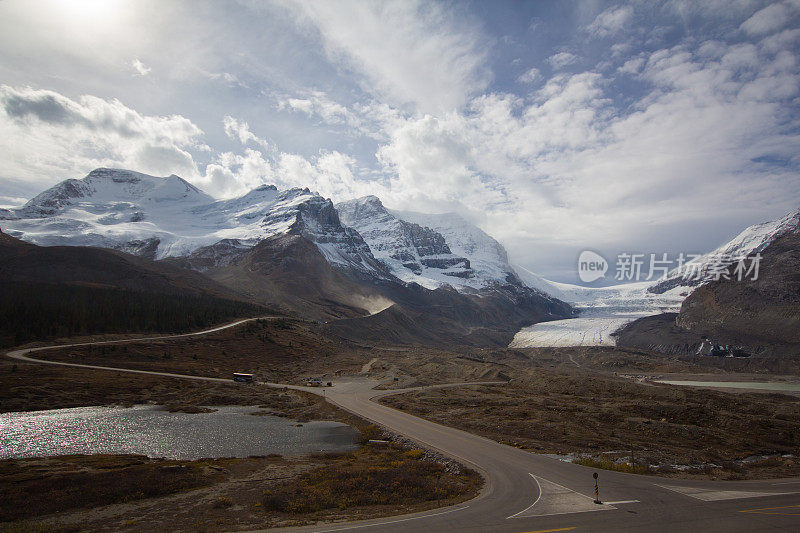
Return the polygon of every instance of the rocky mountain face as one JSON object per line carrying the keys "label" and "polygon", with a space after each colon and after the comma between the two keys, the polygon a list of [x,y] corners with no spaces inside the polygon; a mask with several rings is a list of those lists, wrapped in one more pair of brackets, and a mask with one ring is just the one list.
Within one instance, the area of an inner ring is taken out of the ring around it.
{"label": "rocky mountain face", "polygon": [[528,288],[520,279],[515,271],[509,263],[507,252],[499,242],[456,213],[434,214],[426,214],[406,211],[402,212],[396,211],[392,213],[404,220],[432,229],[443,236],[453,254],[469,258],[472,275],[464,277],[449,284],[460,290],[474,290],[479,291],[509,285]]}
{"label": "rocky mountain face", "polygon": [[[161,178],[124,170],[97,169],[81,180],[67,180],[37,196],[21,208],[0,212],[0,225],[8,234],[44,246],[63,245],[111,248],[180,268],[189,268],[255,302],[318,320],[361,319],[380,326],[373,329],[413,344],[423,338],[451,339],[468,334],[476,340],[482,330],[503,332],[482,337],[491,345],[520,325],[571,315],[569,306],[527,286],[514,273],[500,244],[455,215],[432,215],[430,225],[387,211],[377,198],[369,197],[338,205],[306,189],[295,188],[281,191],[271,185],[261,186],[240,197],[217,201],[177,176]],[[405,317],[399,322],[383,321],[389,315]],[[353,332],[345,327],[339,332],[346,337]],[[425,325],[438,324],[422,335]]]}
{"label": "rocky mountain face", "polygon": [[757,279],[745,278],[739,281],[730,269],[727,277],[706,284],[696,290],[685,299],[675,323],[683,329],[728,343],[779,343],[796,344],[800,353],[800,230],[782,234],[761,251],[760,271]]}
{"label": "rocky mountain face", "polygon": [[417,283],[425,287],[433,289],[445,284],[462,285],[462,280],[475,277],[475,272],[470,268],[470,259],[453,254],[444,237],[439,233],[429,228],[403,220],[390,213],[376,196],[366,197],[336,204],[336,208],[343,223],[357,230],[367,243],[375,258],[384,263],[395,276],[404,281]]}
{"label": "rocky mountain face", "polygon": [[752,275],[739,277],[735,272],[735,265],[728,265],[717,280],[708,280],[692,291],[682,303],[679,313],[646,318],[632,323],[619,332],[618,345],[681,354],[708,355],[712,352],[725,355],[778,356],[800,355],[800,229],[797,225],[798,214],[794,213],[773,222],[751,227],[721,249],[740,251],[749,248],[748,262],[758,253],[761,257],[756,278]]}
{"label": "rocky mountain face", "polygon": [[730,241],[710,252],[685,263],[683,266],[670,271],[664,279],[658,281],[648,288],[648,292],[661,294],[679,287],[691,290],[718,278],[718,274],[740,258],[744,258],[763,251],[777,239],[786,234],[798,231],[800,227],[800,211],[786,215],[776,220],[754,225],[747,228]]}

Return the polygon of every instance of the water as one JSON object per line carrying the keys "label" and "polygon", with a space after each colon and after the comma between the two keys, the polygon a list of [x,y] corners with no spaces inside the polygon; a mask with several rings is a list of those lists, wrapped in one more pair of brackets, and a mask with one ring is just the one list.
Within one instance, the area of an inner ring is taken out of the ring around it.
{"label": "water", "polygon": [[800,383],[764,382],[740,382],[718,381],[693,381],[671,380],[658,380],[655,382],[665,384],[685,386],[724,388],[749,389],[779,391],[800,392]]}
{"label": "water", "polygon": [[358,432],[344,424],[325,421],[304,423],[299,428],[296,421],[274,416],[252,416],[258,408],[236,406],[216,407],[217,411],[204,414],[170,413],[157,406],[140,405],[130,408],[108,407],[91,407],[15,413],[0,413],[0,458],[12,458],[50,456],[69,454],[128,453],[177,459],[195,459],[205,457],[242,457],[275,453],[288,456],[319,452],[354,451],[357,447]]}

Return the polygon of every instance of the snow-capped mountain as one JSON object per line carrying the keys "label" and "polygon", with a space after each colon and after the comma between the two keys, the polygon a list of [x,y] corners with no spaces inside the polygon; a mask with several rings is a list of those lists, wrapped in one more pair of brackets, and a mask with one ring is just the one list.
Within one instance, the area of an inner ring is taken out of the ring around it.
{"label": "snow-capped mountain", "polygon": [[357,230],[369,246],[373,255],[387,266],[393,275],[406,282],[414,282],[432,290],[446,284],[458,287],[464,286],[467,280],[474,278],[476,274],[470,266],[470,259],[453,254],[444,237],[432,229],[400,219],[388,211],[376,196],[368,196],[336,204],[336,208],[343,223]]}
{"label": "snow-capped mountain", "polygon": [[[571,307],[523,284],[508,264],[505,251],[495,240],[455,215],[432,216],[423,225],[386,210],[375,196],[346,203],[337,210],[331,201],[306,189],[278,190],[274,185],[263,185],[237,198],[217,201],[175,175],[161,178],[124,170],[97,169],[82,179],[66,180],[39,195],[20,208],[0,211],[0,226],[4,232],[35,244],[106,247],[132,253],[174,269],[190,269],[247,300],[291,314],[315,320],[368,319],[335,328],[338,336],[361,339],[366,328],[379,340],[430,344],[460,342],[491,346],[507,343],[519,327],[538,321],[571,316]],[[420,220],[425,215],[408,214]]]}
{"label": "snow-capped mountain", "polygon": [[418,213],[397,213],[387,210],[377,197],[371,196],[334,205],[330,200],[306,189],[294,188],[281,191],[273,185],[263,185],[237,198],[217,201],[178,176],[157,177],[121,169],[96,169],[82,179],[68,179],[43,192],[20,208],[0,212],[3,229],[10,234],[38,245],[75,245],[113,248],[152,259],[185,258],[192,268],[203,271],[231,265],[262,240],[281,235],[300,235],[313,243],[331,265],[349,275],[371,280],[413,282],[429,289],[450,286],[462,293],[504,288],[517,292],[529,291],[509,265],[506,252],[497,241],[456,214],[427,215]]}
{"label": "snow-capped mountain", "polygon": [[[403,220],[431,229],[443,237],[451,252],[457,256],[468,258],[472,275],[450,281],[455,288],[481,290],[509,284],[513,285],[524,286],[508,261],[507,252],[500,243],[477,227],[471,224],[459,215],[454,213],[436,214],[427,214],[404,211],[389,211],[395,216]],[[530,289],[538,290],[535,286]]]}
{"label": "snow-capped mountain", "polygon": [[733,239],[712,251],[688,261],[683,265],[669,272],[665,278],[656,282],[648,288],[648,292],[660,294],[678,289],[692,289],[715,279],[715,272],[720,272],[720,268],[726,267],[750,255],[759,253],[769,246],[776,239],[788,233],[800,231],[800,210],[773,221],[753,225],[747,228]]}
{"label": "snow-capped mountain", "polygon": [[[275,186],[262,186],[238,198],[217,201],[177,176],[161,178],[121,169],[97,169],[82,179],[67,180],[40,194],[18,209],[0,213],[4,229],[10,234],[39,245],[78,245],[114,248],[155,259],[185,256],[202,248],[211,247],[234,249],[248,248],[267,237],[283,234],[302,235],[315,244],[331,264],[375,277],[389,276],[384,266],[376,260],[359,234],[341,224],[331,201],[305,189],[294,188],[280,192]],[[218,259],[224,262],[226,254],[222,253]]]}

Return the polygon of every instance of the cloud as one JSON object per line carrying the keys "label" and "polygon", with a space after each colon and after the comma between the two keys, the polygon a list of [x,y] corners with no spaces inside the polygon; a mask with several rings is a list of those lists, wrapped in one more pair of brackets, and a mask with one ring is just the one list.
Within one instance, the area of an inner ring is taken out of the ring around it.
{"label": "cloud", "polygon": [[758,11],[740,25],[740,29],[752,35],[761,35],[773,32],[785,26],[793,14],[791,8],[782,3],[777,3],[768,6]]}
{"label": "cloud", "polygon": [[[322,150],[310,157],[278,150],[273,144],[253,133],[247,123],[227,115],[222,122],[226,135],[245,146],[244,153],[224,152],[217,154],[206,167],[204,175],[196,177],[191,181],[213,195],[221,197],[231,197],[242,194],[264,183],[277,185],[282,188],[296,187],[309,188],[327,197],[342,200],[387,190],[374,182],[372,174],[360,175],[358,164],[353,157],[334,150]],[[258,149],[249,148],[248,144],[258,146]]]}
{"label": "cloud", "polygon": [[561,69],[568,65],[576,63],[578,61],[578,57],[574,54],[566,51],[561,52],[557,53],[548,58],[547,62],[548,61],[554,69]]}
{"label": "cloud", "polygon": [[557,73],[525,99],[506,93],[490,93],[471,100],[466,113],[408,118],[389,132],[389,142],[379,148],[378,157],[391,177],[383,200],[394,208],[439,211],[455,210],[466,213],[502,242],[552,243],[556,234],[561,246],[651,246],[647,228],[695,224],[744,213],[750,216],[783,196],[782,209],[792,209],[800,192],[797,151],[800,146],[799,119],[778,111],[800,96],[798,63],[788,50],[774,54],[767,48],[744,43],[712,45],[700,44],[695,48],[685,44],[640,55],[625,62],[620,71],[635,75],[645,89],[639,97],[619,107],[611,80],[596,72]]}
{"label": "cloud", "polygon": [[520,83],[532,83],[538,80],[541,76],[540,72],[537,68],[533,67],[528,70],[519,76],[517,79]]}
{"label": "cloud", "polygon": [[213,80],[220,80],[224,82],[230,87],[240,87],[246,89],[250,89],[249,85],[240,80],[237,76],[228,72],[215,72],[211,73],[206,73],[207,77]]}
{"label": "cloud", "polygon": [[0,208],[13,208],[18,207],[24,204],[27,200],[27,198],[22,197],[8,196],[4,195],[0,195]]}
{"label": "cloud", "polygon": [[637,74],[641,69],[645,62],[645,59],[641,57],[638,57],[627,60],[620,68],[616,69],[620,72],[628,74]]}
{"label": "cloud", "polygon": [[206,191],[218,197],[233,197],[244,193],[262,184],[282,184],[278,178],[270,161],[265,158],[264,154],[257,150],[246,148],[244,154],[236,154],[232,152],[224,152],[217,155],[214,160],[205,167],[205,174],[201,177],[197,177],[191,181]]}
{"label": "cloud", "polygon": [[50,185],[56,180],[83,174],[99,166],[121,166],[159,175],[179,174],[193,176],[197,171],[189,149],[203,150],[199,140],[203,133],[193,122],[179,115],[163,116],[143,115],[115,100],[106,100],[87,94],[73,100],[57,92],[26,87],[18,88],[2,85],[0,89],[0,135],[4,140],[0,145],[0,158],[5,162],[4,174],[29,184]]}
{"label": "cloud", "polygon": [[358,115],[343,105],[331,100],[323,91],[309,91],[301,97],[288,97],[280,98],[278,102],[278,109],[294,111],[303,113],[311,117],[316,117],[325,123],[331,125],[346,125],[354,129],[359,130],[363,127],[363,121]]}
{"label": "cloud", "polygon": [[247,145],[248,142],[252,142],[267,150],[274,150],[273,146],[268,141],[257,136],[251,131],[247,122],[237,120],[233,117],[226,115],[223,120],[224,131],[229,138],[240,141],[242,145]]}
{"label": "cloud", "polygon": [[425,112],[440,112],[460,107],[473,95],[485,89],[492,77],[486,63],[488,42],[479,26],[466,17],[460,17],[441,4],[409,0],[398,0],[387,2],[362,2],[354,1],[293,2],[293,11],[298,19],[316,27],[322,40],[325,52],[332,60],[351,69],[364,78],[363,89],[369,93],[387,98],[396,105],[411,105]]}
{"label": "cloud", "polygon": [[618,33],[623,30],[633,17],[633,8],[630,6],[615,6],[604,11],[597,16],[589,25],[585,27],[585,31],[596,37],[606,37]]}
{"label": "cloud", "polygon": [[145,66],[139,59],[135,59],[131,62],[131,66],[137,71],[139,75],[144,76],[148,75],[152,69]]}

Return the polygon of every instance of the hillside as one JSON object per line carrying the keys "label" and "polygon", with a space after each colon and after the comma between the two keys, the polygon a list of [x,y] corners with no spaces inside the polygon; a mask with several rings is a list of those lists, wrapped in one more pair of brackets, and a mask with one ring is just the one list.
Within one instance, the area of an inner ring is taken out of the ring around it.
{"label": "hillside", "polygon": [[196,272],[181,269],[171,265],[154,262],[117,251],[83,247],[40,247],[26,243],[0,232],[0,345],[7,346],[59,336],[125,332],[174,332],[187,331],[237,317],[264,314],[266,309]]}

